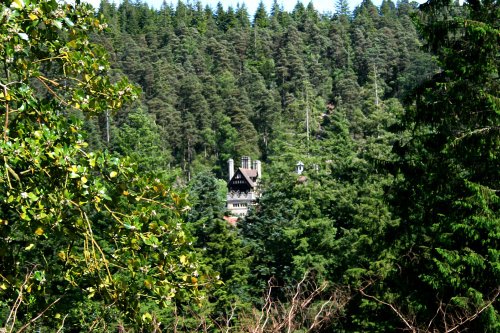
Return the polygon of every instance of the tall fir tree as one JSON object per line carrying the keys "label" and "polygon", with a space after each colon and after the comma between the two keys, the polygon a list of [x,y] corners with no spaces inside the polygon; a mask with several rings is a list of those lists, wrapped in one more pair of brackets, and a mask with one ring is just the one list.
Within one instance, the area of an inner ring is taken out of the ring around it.
{"label": "tall fir tree", "polygon": [[423,6],[417,26],[425,38],[428,46],[436,55],[442,70],[431,79],[416,90],[400,125],[407,132],[394,148],[400,159],[394,166],[400,181],[393,193],[393,203],[401,222],[393,231],[382,257],[389,270],[384,270],[381,284],[373,279],[363,292],[365,296],[393,316],[392,325],[412,330],[495,332],[500,328],[498,304],[500,273],[499,269],[500,199],[497,192],[500,179],[498,165],[500,136],[498,129],[500,123],[499,44],[500,12],[498,2],[486,1],[468,1],[463,6],[450,1],[430,1]]}

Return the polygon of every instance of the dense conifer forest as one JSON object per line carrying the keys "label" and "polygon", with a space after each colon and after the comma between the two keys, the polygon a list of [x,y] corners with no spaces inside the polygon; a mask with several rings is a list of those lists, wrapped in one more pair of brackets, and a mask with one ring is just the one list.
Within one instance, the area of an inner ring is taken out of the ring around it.
{"label": "dense conifer forest", "polygon": [[[284,12],[276,1],[269,14],[262,3],[252,18],[244,6],[225,9],[221,5],[212,9],[201,4],[189,5],[179,2],[175,8],[164,4],[160,10],[151,9],[145,4],[126,1],[117,6],[104,0],[98,10],[109,25],[107,32],[96,40],[108,50],[113,68],[140,86],[143,92],[140,102],[112,118],[111,125],[118,133],[112,133],[109,144],[117,153],[135,151],[137,147],[123,147],[123,125],[131,126],[138,114],[146,115],[153,121],[159,141],[157,155],[167,165],[180,166],[187,179],[203,170],[214,170],[218,177],[225,178],[227,158],[247,155],[267,161],[276,155],[280,141],[295,147],[297,157],[308,154],[328,132],[324,125],[335,113],[345,114],[353,137],[358,141],[372,132],[370,121],[382,130],[401,109],[401,101],[418,84],[435,73],[437,68],[430,54],[425,52],[411,19],[416,10],[416,3],[384,1],[379,9],[367,0],[351,14],[345,2],[340,1],[338,13],[332,16],[318,13],[311,3],[306,7],[300,2],[291,13]],[[95,126],[103,140],[105,123],[101,119]],[[309,149],[306,126],[307,113],[309,117]]]}
{"label": "dense conifer forest", "polygon": [[[10,0],[0,3],[0,121],[2,125],[0,179],[0,332],[8,332],[498,332],[500,328],[498,297],[500,293],[500,79],[500,3],[496,0],[430,0],[422,6],[415,2],[383,0],[379,7],[366,0],[351,11],[346,0],[337,0],[335,13],[319,13],[312,4],[298,3],[291,12],[284,11],[276,0],[270,9],[261,3],[255,13],[249,13],[244,5],[226,8],[190,1],[153,8],[141,1],[101,2],[97,9],[83,3],[68,4],[51,0]],[[262,161],[261,198],[235,226],[226,222],[227,161],[245,156]],[[294,170],[299,160],[305,164],[300,177]]]}

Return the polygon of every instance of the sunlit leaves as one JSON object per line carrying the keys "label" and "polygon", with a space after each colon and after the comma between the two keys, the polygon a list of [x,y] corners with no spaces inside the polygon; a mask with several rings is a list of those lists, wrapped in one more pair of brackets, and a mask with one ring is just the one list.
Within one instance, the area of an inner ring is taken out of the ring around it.
{"label": "sunlit leaves", "polygon": [[0,291],[0,307],[5,307],[26,278],[30,300],[22,311],[40,313],[47,297],[57,297],[64,293],[85,293],[95,301],[120,305],[128,317],[136,318],[142,299],[169,300],[175,297],[180,300],[200,297],[201,289],[184,276],[194,276],[198,270],[196,260],[189,252],[189,237],[183,228],[183,213],[187,205],[185,197],[174,193],[164,181],[142,177],[128,158],[119,159],[103,152],[88,152],[80,117],[118,109],[125,103],[136,98],[137,89],[123,79],[112,83],[107,74],[110,67],[103,50],[89,42],[89,34],[101,31],[105,26],[95,19],[92,9],[87,5],[61,4],[54,0],[30,1],[14,0],[0,4],[0,61],[4,66],[0,79],[0,120],[3,125],[0,143],[0,208],[2,212],[0,228]]}

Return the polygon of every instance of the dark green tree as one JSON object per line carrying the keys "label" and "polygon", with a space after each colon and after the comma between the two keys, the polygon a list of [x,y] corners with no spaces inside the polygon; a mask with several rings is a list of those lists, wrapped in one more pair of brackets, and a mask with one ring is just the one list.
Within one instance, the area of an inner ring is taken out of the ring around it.
{"label": "dark green tree", "polygon": [[216,321],[228,320],[227,314],[232,311],[239,312],[249,305],[248,280],[250,257],[239,236],[236,228],[223,219],[226,212],[225,203],[227,190],[225,182],[208,173],[198,173],[189,184],[189,197],[192,205],[188,216],[189,228],[195,238],[194,247],[200,254],[206,266],[214,271],[221,283],[212,289],[209,300],[211,309],[210,314]]}
{"label": "dark green tree", "polygon": [[263,28],[264,28],[268,27],[269,23],[268,13],[267,12],[264,3],[260,1],[255,14],[253,23],[254,27]]}
{"label": "dark green tree", "polygon": [[155,121],[141,109],[129,113],[125,122],[118,128],[113,128],[112,141],[112,150],[123,157],[128,156],[137,164],[139,172],[153,172],[157,176],[168,171],[171,160],[171,153],[161,140],[161,129],[153,122]]}
{"label": "dark green tree", "polygon": [[337,0],[335,5],[336,13],[339,17],[344,16],[344,17],[348,17],[350,16],[350,12],[349,3],[347,0]]}
{"label": "dark green tree", "polygon": [[500,176],[498,166],[500,110],[499,58],[500,14],[498,1],[468,1],[463,6],[449,1],[430,1],[423,6],[418,21],[418,27],[429,47],[436,55],[442,70],[415,91],[400,125],[407,131],[394,149],[400,158],[394,166],[400,181],[392,193],[394,206],[401,221],[392,231],[381,259],[385,268],[378,273],[382,281],[376,278],[364,285],[362,293],[379,308],[377,323],[382,325],[381,316],[388,318],[392,311],[391,326],[414,330],[494,332],[500,328],[498,304],[500,272],[499,261],[500,199],[498,195]]}

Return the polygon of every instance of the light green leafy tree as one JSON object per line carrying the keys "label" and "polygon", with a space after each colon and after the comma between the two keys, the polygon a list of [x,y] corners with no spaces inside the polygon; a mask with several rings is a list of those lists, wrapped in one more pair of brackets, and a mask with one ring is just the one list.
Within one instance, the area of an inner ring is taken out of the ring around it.
{"label": "light green leafy tree", "polygon": [[[185,199],[158,180],[144,179],[126,159],[113,158],[105,153],[87,151],[81,122],[76,115],[92,116],[107,110],[115,110],[136,97],[136,89],[124,80],[112,83],[106,74],[110,67],[102,49],[90,43],[88,37],[92,33],[101,31],[107,26],[97,20],[91,6],[65,4],[52,0],[32,1],[15,0],[1,2],[0,7],[0,120],[3,126],[0,141],[1,160],[0,168],[0,326],[12,333],[23,325],[32,325],[42,316],[44,324],[52,327],[61,326],[64,321],[73,328],[84,327],[83,318],[76,318],[73,306],[79,302],[94,301],[102,308],[106,305],[116,308],[139,327],[156,321],[154,314],[142,310],[146,301],[163,308],[175,301],[202,297],[201,292],[205,277],[200,275],[194,283],[190,276],[197,275],[198,267],[188,246],[189,237],[184,231],[182,214],[187,205]],[[94,311],[89,321],[100,319]]]}

